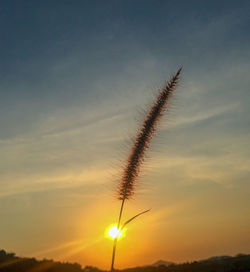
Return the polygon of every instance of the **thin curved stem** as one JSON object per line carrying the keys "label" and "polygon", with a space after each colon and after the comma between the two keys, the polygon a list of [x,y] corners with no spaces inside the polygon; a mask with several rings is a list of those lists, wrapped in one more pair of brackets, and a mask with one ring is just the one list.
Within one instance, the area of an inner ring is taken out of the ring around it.
{"label": "thin curved stem", "polygon": [[[118,236],[114,239],[113,247],[112,258],[111,267],[110,271],[113,272],[114,270],[114,264],[116,251]],[[121,219],[123,211],[125,199],[125,197],[122,201],[120,211],[118,220],[117,229],[119,230],[120,225],[121,221]]]}
{"label": "thin curved stem", "polygon": [[143,214],[144,214],[150,211],[150,209],[149,209],[147,210],[146,210],[142,212],[139,213],[128,220],[122,225],[121,230],[122,231],[125,227],[125,226],[136,218]]}

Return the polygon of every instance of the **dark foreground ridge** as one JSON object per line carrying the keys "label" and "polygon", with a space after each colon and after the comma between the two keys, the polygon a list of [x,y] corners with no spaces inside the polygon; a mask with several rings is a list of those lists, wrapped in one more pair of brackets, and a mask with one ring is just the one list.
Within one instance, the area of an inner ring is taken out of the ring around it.
{"label": "dark foreground ridge", "polygon": [[[223,272],[250,272],[250,255],[244,254],[239,254],[233,257],[227,256],[213,257],[205,260],[197,261],[189,263],[178,264],[168,263],[168,265],[163,265],[155,266],[157,265],[138,267],[121,270],[117,270],[117,272]],[[3,250],[0,250],[0,272],[105,272],[103,271],[91,266],[87,266],[83,269],[78,263],[67,263],[55,262],[52,260],[37,260],[34,258],[26,258],[18,257],[13,253],[7,253]]]}

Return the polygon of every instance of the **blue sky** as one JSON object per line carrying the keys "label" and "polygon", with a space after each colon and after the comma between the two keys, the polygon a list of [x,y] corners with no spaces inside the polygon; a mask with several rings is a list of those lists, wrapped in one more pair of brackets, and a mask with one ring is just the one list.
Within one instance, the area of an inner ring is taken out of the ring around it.
{"label": "blue sky", "polygon": [[[125,159],[131,138],[154,94],[179,67],[183,65],[183,76],[178,90],[151,150],[141,184],[138,189],[139,199],[132,207],[149,205],[157,210],[161,207],[164,212],[169,205],[180,205],[184,200],[199,206],[203,214],[215,222],[217,208],[226,217],[222,225],[229,221],[242,222],[243,227],[228,233],[221,248],[217,245],[202,249],[196,251],[188,246],[184,251],[177,247],[172,252],[162,245],[147,259],[137,254],[133,264],[140,264],[152,259],[162,258],[180,261],[223,253],[231,254],[249,251],[249,240],[243,239],[250,222],[245,219],[249,213],[249,201],[246,194],[249,190],[249,136],[250,132],[249,109],[250,1],[21,1],[1,1],[0,8],[0,127],[0,178],[1,182],[0,203],[0,214],[3,221],[0,230],[3,236],[1,246],[23,255],[60,258],[63,254],[46,250],[77,238],[81,235],[75,227],[79,218],[88,218],[88,211],[82,207],[93,207],[97,214],[102,213],[95,204],[100,195],[104,196],[108,208],[109,199],[115,206],[112,189],[119,176],[116,172],[121,163]],[[83,252],[84,256],[72,258],[84,264],[107,266],[104,260],[94,259]],[[188,204],[184,214],[193,213],[196,222],[202,222],[198,211],[191,209]],[[61,213],[65,213],[66,227],[61,224]],[[159,230],[163,231],[167,223],[163,218]],[[216,205],[209,208],[209,202],[214,196]],[[125,255],[120,266],[127,266]],[[45,238],[40,241],[38,233],[44,233]],[[240,236],[243,240],[241,244],[235,245]],[[193,231],[185,234],[192,238]],[[93,234],[87,233],[90,240]]]}

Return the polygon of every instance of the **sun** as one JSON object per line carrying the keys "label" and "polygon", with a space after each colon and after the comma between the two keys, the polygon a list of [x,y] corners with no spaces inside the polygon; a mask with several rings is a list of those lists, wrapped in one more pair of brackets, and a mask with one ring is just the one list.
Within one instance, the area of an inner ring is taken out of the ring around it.
{"label": "sun", "polygon": [[110,228],[108,232],[109,236],[113,238],[114,239],[122,234],[120,233],[119,229],[115,226],[114,226]]}
{"label": "sun", "polygon": [[125,229],[121,229],[123,230],[117,228],[117,226],[113,224],[114,225],[110,225],[106,230],[105,234],[106,238],[112,239],[116,239],[116,238],[120,239],[124,237],[125,235]]}

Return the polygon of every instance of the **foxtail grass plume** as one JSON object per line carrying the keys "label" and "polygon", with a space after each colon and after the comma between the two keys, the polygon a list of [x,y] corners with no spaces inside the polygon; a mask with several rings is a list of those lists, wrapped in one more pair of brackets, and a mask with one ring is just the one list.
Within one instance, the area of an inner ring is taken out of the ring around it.
{"label": "foxtail grass plume", "polygon": [[149,148],[150,141],[156,130],[160,118],[164,112],[167,107],[169,100],[177,86],[182,67],[180,68],[174,76],[168,81],[164,87],[159,93],[152,107],[145,118],[141,127],[137,134],[134,142],[129,156],[127,160],[126,165],[118,190],[118,196],[119,200],[128,199],[133,195],[134,191],[135,183],[139,173],[140,167],[143,162],[145,155],[146,150]]}
{"label": "foxtail grass plume", "polygon": [[[140,168],[144,160],[146,151],[150,145],[150,141],[155,133],[161,117],[166,109],[170,99],[177,86],[182,68],[180,68],[175,75],[170,78],[170,79],[160,91],[155,100],[151,108],[145,118],[143,122],[141,127],[138,132],[133,143],[131,150],[125,165],[123,174],[117,191],[118,193],[118,199],[122,201],[121,204],[118,220],[117,229],[121,228],[120,227],[121,221],[124,205],[125,200],[129,200],[134,193],[135,188],[135,184],[137,180],[140,170]],[[111,272],[113,272],[114,268],[115,255],[116,253],[117,239],[118,238],[114,239],[112,259],[111,266]],[[127,224],[137,217],[149,211],[148,210],[140,213],[124,223]]]}

